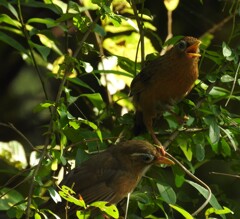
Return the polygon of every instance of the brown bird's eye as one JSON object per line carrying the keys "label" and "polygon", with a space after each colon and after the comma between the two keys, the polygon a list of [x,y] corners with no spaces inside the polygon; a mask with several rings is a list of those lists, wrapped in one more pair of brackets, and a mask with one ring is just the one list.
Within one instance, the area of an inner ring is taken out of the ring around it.
{"label": "brown bird's eye", "polygon": [[154,156],[150,154],[145,154],[141,155],[142,160],[146,163],[150,163],[154,160]]}
{"label": "brown bird's eye", "polygon": [[181,50],[185,50],[187,47],[187,42],[183,40],[181,40],[178,44],[178,48]]}

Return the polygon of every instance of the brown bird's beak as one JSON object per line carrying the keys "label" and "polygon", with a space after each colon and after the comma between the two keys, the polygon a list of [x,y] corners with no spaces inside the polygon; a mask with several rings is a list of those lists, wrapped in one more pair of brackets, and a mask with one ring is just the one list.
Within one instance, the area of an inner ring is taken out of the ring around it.
{"label": "brown bird's beak", "polygon": [[160,164],[174,165],[175,163],[171,160],[168,158],[164,156],[160,156],[157,158],[157,162],[155,163]]}
{"label": "brown bird's beak", "polygon": [[194,44],[190,46],[186,49],[186,53],[189,57],[193,58],[195,57],[199,57],[201,56],[199,52],[199,46],[201,43],[200,39],[199,41],[198,39]]}

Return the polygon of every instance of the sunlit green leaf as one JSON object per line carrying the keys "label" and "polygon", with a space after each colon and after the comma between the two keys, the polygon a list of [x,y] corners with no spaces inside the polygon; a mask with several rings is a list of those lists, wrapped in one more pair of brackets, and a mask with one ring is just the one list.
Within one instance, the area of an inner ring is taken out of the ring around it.
{"label": "sunlit green leaf", "polygon": [[61,196],[55,191],[57,190],[55,190],[51,187],[47,189],[49,190],[48,191],[51,197],[55,202],[55,203],[60,202],[62,201]]}
{"label": "sunlit green leaf", "polygon": [[[0,204],[0,210],[3,211],[7,210],[12,206],[19,202],[23,201],[24,199],[24,198],[21,193],[11,188],[3,187],[2,187],[0,191],[0,197],[1,195]],[[21,207],[24,211],[26,206],[26,204],[25,203],[18,206]]]}
{"label": "sunlit green leaf", "polygon": [[109,203],[104,201],[100,201],[92,203],[89,205],[92,206],[99,208],[102,211],[106,213],[110,216],[114,218],[119,218],[119,213],[117,207],[114,205],[109,205]]}
{"label": "sunlit green leaf", "polygon": [[4,142],[0,142],[0,159],[4,161],[10,165],[11,166],[16,168],[20,170],[26,168],[28,164],[26,155],[24,147],[20,142],[16,141],[12,140],[14,141]]}
{"label": "sunlit green leaf", "polygon": [[232,76],[228,75],[224,75],[221,77],[221,81],[227,83],[225,82],[230,82],[234,81],[234,78]]}
{"label": "sunlit green leaf", "polygon": [[171,207],[177,211],[182,215],[183,215],[185,219],[194,219],[192,215],[182,208],[178,206],[171,204],[169,204],[170,206]]}
{"label": "sunlit green leaf", "polygon": [[224,56],[224,57],[228,57],[232,55],[232,52],[229,46],[224,42],[222,44],[222,52]]}
{"label": "sunlit green leaf", "polygon": [[228,208],[223,206],[223,209],[219,209],[211,208],[207,209],[205,213],[206,219],[210,218],[209,217],[209,215],[213,214],[220,215],[229,214],[229,213],[233,214],[235,213]]}

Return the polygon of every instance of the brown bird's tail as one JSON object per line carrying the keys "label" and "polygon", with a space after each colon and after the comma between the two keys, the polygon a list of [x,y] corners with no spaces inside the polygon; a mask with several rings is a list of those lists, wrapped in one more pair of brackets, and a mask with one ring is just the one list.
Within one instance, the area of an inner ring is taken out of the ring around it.
{"label": "brown bird's tail", "polygon": [[134,123],[133,132],[135,136],[139,135],[143,133],[147,132],[147,129],[144,123],[143,118],[143,113],[140,111],[136,111],[134,118]]}

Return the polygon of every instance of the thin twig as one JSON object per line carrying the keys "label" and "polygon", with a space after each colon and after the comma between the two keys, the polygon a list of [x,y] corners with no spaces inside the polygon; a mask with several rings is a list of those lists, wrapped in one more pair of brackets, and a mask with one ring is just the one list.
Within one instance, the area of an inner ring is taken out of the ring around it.
{"label": "thin twig", "polygon": [[218,175],[231,177],[240,179],[240,175],[231,174],[218,172],[210,172],[210,174]]}
{"label": "thin twig", "polygon": [[225,108],[227,106],[233,94],[236,84],[239,72],[240,66],[240,62],[239,62],[236,70],[234,79],[230,94],[225,104]]}
{"label": "thin twig", "polygon": [[135,18],[137,22],[138,27],[140,36],[141,52],[141,68],[145,67],[144,66],[145,53],[144,48],[145,50],[144,45],[144,32],[142,19],[142,13],[141,15],[141,19],[139,18],[138,13],[135,2],[135,0],[130,0],[131,4],[134,14]]}
{"label": "thin twig", "polygon": [[192,216],[195,216],[203,210],[209,202],[211,198],[212,194],[210,187],[194,175],[174,157],[170,154],[166,152],[166,155],[169,157],[182,168],[187,175],[193,179],[198,183],[207,189],[209,193],[207,198],[205,202],[194,212],[193,211]]}
{"label": "thin twig", "polygon": [[82,39],[79,43],[78,47],[75,52],[74,51],[73,57],[76,58],[82,48],[83,45],[86,40],[92,31],[96,24],[100,18],[100,15],[98,15],[91,24],[86,32],[82,38]]}
{"label": "thin twig", "polygon": [[11,123],[7,124],[5,123],[1,123],[0,121],[0,126],[4,126],[5,127],[10,128],[22,137],[29,145],[33,150],[40,152],[39,150],[34,147],[34,146],[24,134],[19,130]]}

